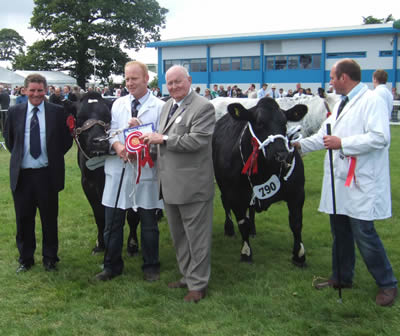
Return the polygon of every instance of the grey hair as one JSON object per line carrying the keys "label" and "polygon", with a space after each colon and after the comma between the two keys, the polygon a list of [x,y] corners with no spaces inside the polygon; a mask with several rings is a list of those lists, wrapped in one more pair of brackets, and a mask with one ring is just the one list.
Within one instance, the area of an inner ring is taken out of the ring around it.
{"label": "grey hair", "polygon": [[188,68],[183,67],[185,66],[179,65],[173,65],[172,67],[167,70],[166,75],[170,70],[175,69],[181,69],[183,72],[187,77],[190,77],[190,75],[187,69]]}

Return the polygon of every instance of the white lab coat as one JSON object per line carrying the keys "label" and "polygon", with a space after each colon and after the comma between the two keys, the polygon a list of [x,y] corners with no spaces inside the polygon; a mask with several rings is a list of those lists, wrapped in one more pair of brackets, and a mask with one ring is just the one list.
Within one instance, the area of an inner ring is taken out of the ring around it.
{"label": "white lab coat", "polygon": [[[135,209],[139,207],[146,209],[163,208],[163,202],[159,198],[159,192],[156,172],[158,163],[154,160],[154,167],[150,168],[147,164],[141,168],[140,182],[136,185],[137,163],[127,163],[117,207],[121,209],[127,209],[131,208]],[[102,204],[109,207],[114,207],[116,200],[118,188],[123,167],[123,161],[117,155],[107,157],[104,168],[106,178],[102,201]],[[165,103],[150,93],[147,100],[140,108],[137,116],[143,124],[153,122],[156,131],[158,128],[161,110]],[[112,114],[111,129],[119,129],[128,127],[128,121],[131,117],[131,107],[130,96],[126,95],[116,100],[113,105],[112,110]],[[121,133],[109,142],[111,144],[118,140],[124,145],[125,141],[123,133]]]}
{"label": "white lab coat", "polygon": [[389,118],[390,121],[391,117],[393,109],[393,96],[392,94],[386,86],[385,84],[380,84],[374,89],[374,93],[380,95],[385,102],[385,106],[386,105]]}
{"label": "white lab coat", "polygon": [[[306,152],[323,149],[323,138],[326,134],[326,124],[331,122],[332,134],[341,138],[342,144],[342,150],[333,150],[333,159],[336,199],[336,206],[337,214],[346,215],[356,219],[367,220],[383,219],[391,216],[391,199],[389,161],[390,131],[388,119],[388,115],[381,110],[386,109],[384,101],[364,85],[360,92],[347,103],[336,121],[337,110],[340,102],[335,105],[334,112],[322,125],[318,133],[300,141],[302,151]],[[329,156],[327,152],[324,163],[324,174],[319,211],[333,215],[332,195]],[[344,186],[349,170],[349,156],[356,157],[355,179],[349,187]]]}

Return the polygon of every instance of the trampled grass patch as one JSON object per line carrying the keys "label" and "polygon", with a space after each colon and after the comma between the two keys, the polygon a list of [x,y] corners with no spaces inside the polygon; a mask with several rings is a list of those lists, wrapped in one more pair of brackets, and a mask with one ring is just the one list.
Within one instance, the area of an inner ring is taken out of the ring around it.
{"label": "trampled grass patch", "polygon": [[[66,189],[60,193],[59,234],[60,242],[60,262],[57,273],[45,273],[41,264],[41,229],[39,220],[36,229],[38,241],[35,265],[29,273],[16,275],[18,253],[15,242],[15,217],[8,176],[9,153],[0,149],[0,268],[0,335],[236,335],[355,335],[359,336],[397,335],[400,328],[400,302],[389,308],[377,307],[375,303],[376,286],[358,254],[353,290],[342,291],[343,302],[338,304],[338,292],[329,289],[318,291],[312,288],[313,276],[329,276],[331,267],[331,240],[328,217],[317,211],[321,189],[323,152],[312,153],[304,157],[306,172],[306,200],[304,208],[303,240],[307,254],[307,268],[299,269],[291,264],[292,235],[288,223],[288,215],[286,203],[275,204],[267,212],[256,214],[257,236],[251,240],[254,256],[253,265],[239,263],[241,239],[236,226],[236,235],[231,238],[223,236],[224,214],[217,189],[215,204],[212,255],[212,277],[207,298],[198,304],[183,304],[184,289],[171,290],[165,285],[179,277],[173,248],[165,217],[160,223],[161,280],[155,283],[144,283],[140,268],[141,256],[128,257],[124,250],[125,270],[122,276],[105,283],[96,283],[91,279],[100,269],[103,257],[90,255],[96,238],[96,228],[91,210],[80,186],[80,173],[76,163],[76,146],[67,155]],[[375,223],[397,275],[400,278],[399,214],[400,202],[400,160],[397,154],[400,149],[400,127],[392,126],[391,166],[393,218]]]}

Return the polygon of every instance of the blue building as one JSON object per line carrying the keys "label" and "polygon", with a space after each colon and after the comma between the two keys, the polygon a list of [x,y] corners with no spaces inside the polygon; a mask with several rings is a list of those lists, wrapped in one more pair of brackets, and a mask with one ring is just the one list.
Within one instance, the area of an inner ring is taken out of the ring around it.
{"label": "blue building", "polygon": [[158,49],[158,75],[159,85],[164,95],[168,94],[165,83],[165,73],[172,65],[177,64],[185,66],[189,71],[192,77],[193,87],[200,86],[201,92],[215,84],[227,86],[238,85],[242,90],[246,90],[253,82],[258,90],[263,83],[274,84],[279,88],[287,89],[295,89],[296,83],[301,83],[303,88],[311,88],[313,93],[320,87],[327,89],[329,85],[329,75],[331,67],[338,59],[347,58],[353,58],[359,63],[362,69],[362,81],[366,83],[372,88],[372,74],[377,69],[384,69],[389,74],[388,88],[396,87],[399,92],[400,83],[399,59],[400,55],[398,40],[400,29],[395,28],[393,23],[304,30],[271,32],[240,35],[228,35],[200,37],[191,37],[148,43],[146,47],[153,47]]}

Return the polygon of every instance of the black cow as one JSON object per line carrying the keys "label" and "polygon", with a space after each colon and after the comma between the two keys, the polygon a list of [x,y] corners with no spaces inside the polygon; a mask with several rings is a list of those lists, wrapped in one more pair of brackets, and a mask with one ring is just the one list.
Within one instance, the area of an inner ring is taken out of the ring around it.
{"label": "black cow", "polygon": [[257,212],[267,210],[271,204],[282,200],[286,201],[289,212],[289,222],[294,238],[292,262],[296,265],[301,266],[305,265],[305,255],[301,237],[302,225],[302,210],[304,202],[304,166],[300,155],[290,144],[286,127],[287,121],[300,121],[307,112],[307,107],[303,105],[297,105],[286,111],[281,110],[275,100],[270,98],[263,98],[254,107],[247,109],[238,103],[233,103],[228,106],[228,112],[216,124],[213,136],[213,161],[216,180],[221,192],[221,198],[227,217],[225,232],[233,235],[233,227],[229,227],[229,214],[231,209],[236,217],[242,238],[241,261],[252,262],[252,251],[249,241],[251,222],[246,213],[252,203]]}
{"label": "black cow", "polygon": [[[78,162],[81,172],[81,181],[82,187],[93,211],[98,231],[96,246],[92,249],[93,254],[101,252],[105,250],[104,238],[105,216],[105,209],[101,202],[105,183],[104,167],[102,165],[94,169],[88,169],[87,165],[87,161],[96,157],[100,157],[109,154],[109,145],[108,141],[103,141],[107,136],[106,132],[111,122],[111,110],[112,102],[102,98],[101,94],[94,92],[89,92],[81,98],[80,103],[76,104],[68,101],[64,101],[64,105],[67,111],[76,116],[76,127],[74,133],[74,137],[78,147]],[[130,233],[128,239],[128,254],[132,255],[138,252],[138,240],[136,231],[139,221],[139,217],[132,209],[127,212],[128,221],[130,228]]]}

